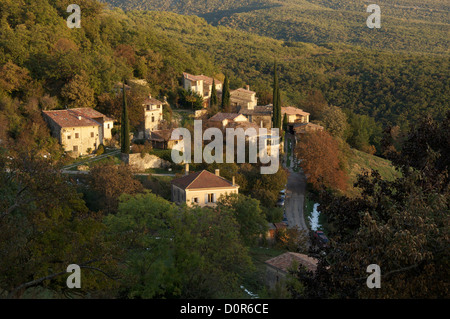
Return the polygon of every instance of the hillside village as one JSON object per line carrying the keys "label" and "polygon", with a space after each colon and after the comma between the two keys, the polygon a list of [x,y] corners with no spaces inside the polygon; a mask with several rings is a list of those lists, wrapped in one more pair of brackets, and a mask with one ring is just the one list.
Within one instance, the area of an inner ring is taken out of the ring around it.
{"label": "hillside village", "polygon": [[[184,151],[184,140],[172,138],[172,133],[178,124],[166,122],[163,116],[163,110],[171,107],[166,98],[158,99],[149,95],[142,100],[140,107],[143,117],[141,129],[130,136],[130,154],[120,154],[118,146],[121,142],[117,133],[120,126],[120,119],[114,119],[91,108],[55,110],[41,112],[49,127],[53,136],[58,140],[65,152],[77,160],[75,165],[69,163],[65,172],[69,174],[89,174],[89,163],[94,163],[98,157],[104,158],[106,152],[117,157],[132,168],[135,173],[159,176],[166,176],[170,178],[170,200],[178,205],[185,204],[191,207],[215,207],[220,200],[231,194],[239,194],[239,186],[234,175],[229,179],[222,177],[220,167],[211,172],[207,170],[190,171],[188,162],[175,172],[177,165],[173,164],[168,158],[162,159],[151,153],[134,152],[138,145],[149,145],[152,150],[169,151],[175,147],[182,152]],[[254,129],[259,136],[259,129],[273,129],[273,105],[258,105],[258,99],[255,92],[250,90],[250,85],[229,92],[230,102],[227,110],[211,112],[213,99],[219,97],[217,104],[222,102],[223,84],[220,80],[203,75],[194,75],[184,72],[182,76],[182,88],[190,94],[195,94],[202,99],[201,109],[188,111],[191,119],[202,120],[204,130],[208,128],[218,128],[225,135],[226,129]],[[273,209],[282,209],[284,213],[267,225],[268,231],[265,236],[266,240],[273,241],[288,229],[306,231],[307,227],[303,219],[303,201],[298,205],[287,204],[285,209],[285,202],[294,203],[288,197],[296,197],[304,194],[291,194],[299,189],[288,189],[288,179],[284,179],[283,186],[275,192],[280,195]],[[321,126],[310,122],[310,114],[296,107],[281,107],[281,113],[284,119],[284,129],[291,143],[296,143],[305,133],[325,129]],[[267,285],[272,289],[286,275],[292,261],[301,262],[310,267],[312,259],[306,255],[293,251],[267,261]],[[287,156],[292,157],[289,162],[293,164],[293,152],[287,153],[287,144],[281,143],[279,147],[284,166],[281,170],[289,171],[296,176],[301,173],[293,171],[294,166],[286,167]],[[131,86],[120,82],[113,87],[116,96],[127,94],[131,91]],[[146,86],[146,82],[133,80],[135,84]],[[271,153],[271,144],[276,142],[269,140],[268,153]],[[318,261],[312,261],[314,266]]]}

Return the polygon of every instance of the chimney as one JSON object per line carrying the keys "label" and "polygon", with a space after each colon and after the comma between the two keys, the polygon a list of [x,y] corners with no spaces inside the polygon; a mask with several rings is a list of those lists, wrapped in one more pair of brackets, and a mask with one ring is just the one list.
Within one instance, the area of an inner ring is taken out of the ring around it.
{"label": "chimney", "polygon": [[189,165],[187,162],[185,165],[185,176],[189,175]]}
{"label": "chimney", "polygon": [[246,85],[246,89],[249,91],[250,90],[250,86],[248,85]]}
{"label": "chimney", "polygon": [[80,116],[77,117],[79,121],[80,120],[83,118]]}
{"label": "chimney", "polygon": [[151,93],[150,95],[149,93],[149,99],[153,98],[152,97]]}
{"label": "chimney", "polygon": [[215,175],[220,177],[220,169],[216,169],[215,171]]}
{"label": "chimney", "polygon": [[235,176],[233,176],[232,179],[232,186],[236,186],[235,180]]}

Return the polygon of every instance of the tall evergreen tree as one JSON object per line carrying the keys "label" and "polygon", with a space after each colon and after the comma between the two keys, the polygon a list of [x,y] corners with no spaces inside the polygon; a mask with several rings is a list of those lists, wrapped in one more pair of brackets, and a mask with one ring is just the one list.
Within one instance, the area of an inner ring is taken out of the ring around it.
{"label": "tall evergreen tree", "polygon": [[277,70],[277,64],[275,61],[274,68],[274,74],[273,95],[273,127],[276,128],[281,128],[282,123],[281,106],[281,101],[280,94],[278,77]]}
{"label": "tall evergreen tree", "polygon": [[230,112],[230,108],[231,104],[230,99],[230,92],[228,75],[225,76],[225,77],[222,94],[222,106],[221,104],[222,111],[227,113]]}
{"label": "tall evergreen tree", "polygon": [[210,106],[211,108],[215,108],[218,104],[218,101],[216,88],[215,79],[213,79],[212,88],[211,98],[210,102]]}
{"label": "tall evergreen tree", "polygon": [[123,106],[122,111],[121,132],[121,152],[125,154],[129,154],[130,152],[130,140],[129,136],[130,136],[129,122],[127,106],[126,93],[125,85],[125,81],[124,80],[123,87]]}

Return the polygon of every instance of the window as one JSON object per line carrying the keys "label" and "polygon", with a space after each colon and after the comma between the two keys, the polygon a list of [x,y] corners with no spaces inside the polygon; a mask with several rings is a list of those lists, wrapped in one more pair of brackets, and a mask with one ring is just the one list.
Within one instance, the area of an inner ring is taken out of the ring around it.
{"label": "window", "polygon": [[192,200],[192,203],[198,204],[199,202],[199,198],[197,197],[193,198],[192,198],[191,202]]}
{"label": "window", "polygon": [[207,203],[214,203],[216,202],[215,198],[215,194],[211,193],[213,194],[208,194],[207,197]]}
{"label": "window", "polygon": [[94,132],[91,132],[91,137],[94,137]]}
{"label": "window", "polygon": [[79,139],[77,138],[79,138],[79,133],[75,133],[75,138]]}
{"label": "window", "polygon": [[69,141],[71,139],[71,135],[68,135],[67,138]]}
{"label": "window", "polygon": [[107,128],[110,129],[110,124],[107,124]]}
{"label": "window", "polygon": [[78,152],[78,146],[73,146],[73,150],[74,152]]}
{"label": "window", "polygon": [[155,118],[156,117],[152,116],[152,122],[155,122]]}

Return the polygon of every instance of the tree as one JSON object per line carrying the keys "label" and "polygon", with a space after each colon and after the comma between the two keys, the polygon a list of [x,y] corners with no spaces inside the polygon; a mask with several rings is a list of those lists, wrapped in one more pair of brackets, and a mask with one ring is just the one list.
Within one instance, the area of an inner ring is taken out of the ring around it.
{"label": "tree", "polygon": [[274,72],[273,93],[273,127],[281,129],[282,127],[281,123],[282,119],[281,108],[281,100],[279,86],[277,67],[277,63],[275,61],[274,66]]}
{"label": "tree", "polygon": [[124,80],[123,87],[123,102],[122,111],[121,132],[121,152],[124,154],[129,154],[130,152],[130,133],[129,124],[128,113],[127,102],[125,86],[125,82]]}
{"label": "tree", "polygon": [[240,235],[243,241],[246,245],[250,245],[254,244],[256,239],[267,231],[267,221],[260,207],[259,201],[241,194],[232,194],[220,198],[217,208],[221,214],[224,210],[228,210],[237,221],[240,229]]}
{"label": "tree", "polygon": [[222,98],[221,111],[227,113],[228,113],[232,110],[230,109],[231,105],[230,96],[230,91],[228,74],[226,74],[223,86],[222,94]]}
{"label": "tree", "polygon": [[336,106],[331,105],[324,108],[322,113],[318,116],[319,123],[324,126],[327,131],[333,136],[343,139],[345,138],[345,134],[348,128],[347,116],[340,108]]}
{"label": "tree", "polygon": [[74,75],[73,79],[64,86],[61,91],[61,95],[65,100],[69,108],[93,108],[95,104],[94,91],[90,86],[89,82],[89,78],[87,74],[83,71],[80,75]]}
{"label": "tree", "polygon": [[216,88],[215,79],[213,79],[212,88],[210,104],[211,109],[212,108],[216,108],[218,104],[217,92]]}
{"label": "tree", "polygon": [[[449,148],[449,135],[450,113],[441,123],[425,118],[411,128],[405,138],[400,151],[392,154],[392,161],[403,174],[394,181],[383,180],[377,171],[367,172],[359,176],[356,186],[362,189],[361,197],[354,198],[323,192],[321,196],[321,212],[326,215],[330,225],[328,235],[331,240],[331,246],[324,257],[320,255],[319,272],[314,276],[315,288],[312,284],[311,276],[299,273],[297,277],[306,285],[306,296],[317,297],[315,291],[321,293],[321,298],[446,298],[449,292],[448,279],[449,275],[448,262],[449,255],[448,250],[449,241],[448,220],[450,194],[448,172],[450,162],[446,154]],[[369,264],[378,264],[381,268],[381,279],[382,289],[368,289],[365,282],[368,276],[366,270]]]}
{"label": "tree", "polygon": [[287,115],[285,112],[283,119],[283,130],[286,132],[287,131],[287,127],[288,123]]}
{"label": "tree", "polygon": [[112,258],[117,256],[114,246],[111,246],[104,236],[104,227],[101,222],[102,216],[89,211],[71,181],[64,176],[46,159],[31,150],[0,154],[0,292],[6,293],[9,298],[20,298],[37,287],[42,291],[51,292],[55,296],[71,295],[66,283],[68,265],[77,264],[81,267],[84,282],[78,294],[84,296],[90,293],[92,297],[99,290],[111,289],[115,284],[116,265]]}
{"label": "tree", "polygon": [[240,241],[238,223],[228,210],[219,211],[202,208],[179,207],[151,193],[147,193],[134,196],[123,195],[118,213],[107,217],[105,221],[111,231],[111,235],[124,250],[128,252],[124,261],[125,267],[122,293],[125,297],[138,298],[204,298],[235,297],[241,294],[239,277],[252,265],[247,250]]}
{"label": "tree", "polygon": [[341,154],[338,143],[330,134],[325,131],[317,131],[303,135],[295,150],[297,158],[302,159],[300,164],[307,176],[308,181],[312,184],[315,189],[320,190],[328,188],[337,189],[344,191],[347,187],[347,178],[346,174],[341,167]]}
{"label": "tree", "polygon": [[134,178],[133,173],[129,166],[122,163],[121,165],[116,165],[113,163],[107,163],[103,164],[100,164],[93,167],[90,172],[89,178],[90,192],[94,191],[97,195],[93,204],[97,204],[93,207],[97,210],[103,210],[107,213],[112,213],[116,211],[118,206],[119,198],[122,194],[135,194],[143,191],[143,186],[138,180]]}

